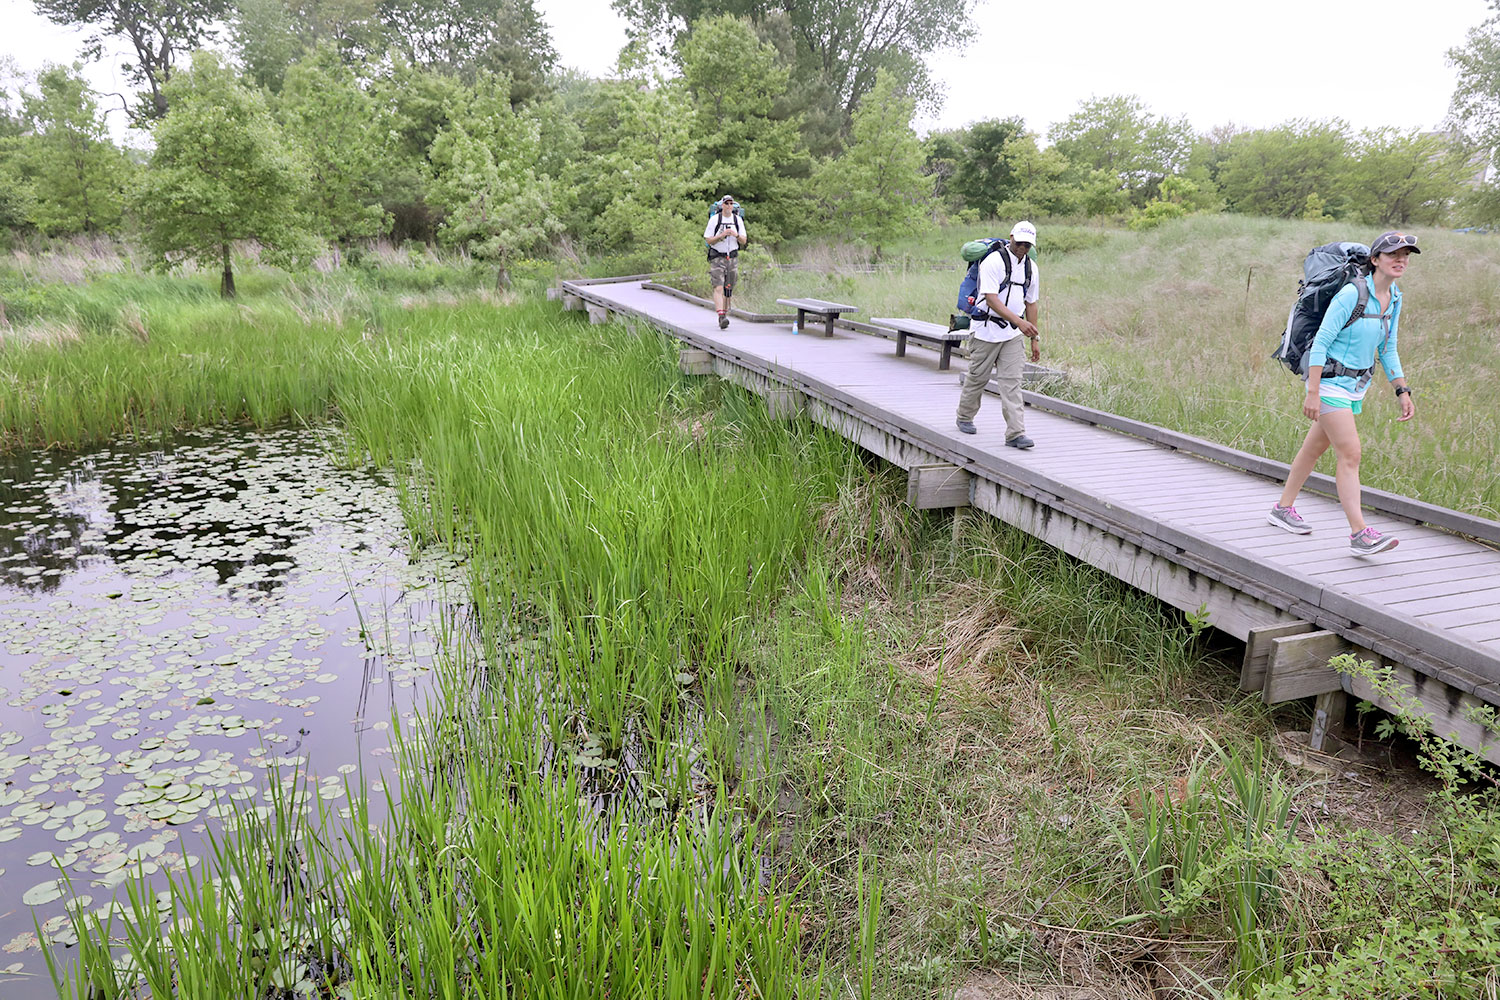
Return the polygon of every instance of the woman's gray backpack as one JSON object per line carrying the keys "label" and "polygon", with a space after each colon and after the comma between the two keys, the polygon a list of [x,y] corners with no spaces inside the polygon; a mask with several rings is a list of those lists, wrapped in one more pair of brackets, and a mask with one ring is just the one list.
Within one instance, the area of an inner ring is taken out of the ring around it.
{"label": "woman's gray backpack", "polygon": [[1272,357],[1280,360],[1296,375],[1307,376],[1306,356],[1334,296],[1348,283],[1354,282],[1357,290],[1357,302],[1346,323],[1347,327],[1364,315],[1369,293],[1368,285],[1363,279],[1371,271],[1369,246],[1354,242],[1339,242],[1316,247],[1307,254],[1303,264],[1304,276],[1299,285],[1297,298],[1292,307],[1279,345]]}

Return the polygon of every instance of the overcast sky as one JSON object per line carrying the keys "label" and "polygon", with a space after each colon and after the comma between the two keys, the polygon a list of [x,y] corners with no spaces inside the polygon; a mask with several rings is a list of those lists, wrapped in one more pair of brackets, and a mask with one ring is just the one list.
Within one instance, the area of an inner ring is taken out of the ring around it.
{"label": "overcast sky", "polygon": [[[962,52],[938,52],[928,61],[946,96],[940,112],[917,123],[922,130],[959,125],[981,118],[1020,115],[1039,133],[1071,113],[1084,98],[1121,93],[1136,94],[1158,115],[1185,116],[1200,131],[1229,122],[1248,127],[1270,126],[1292,118],[1343,118],[1359,129],[1386,125],[1431,129],[1441,124],[1455,80],[1444,54],[1492,12],[1487,0],[1359,0],[1351,4],[1322,0],[1264,0],[1241,4],[1199,0],[1143,0],[1113,4],[1098,0],[978,0],[970,23],[955,28],[973,39]],[[610,71],[626,29],[606,0],[538,0],[563,63],[599,76]],[[10,54],[24,71],[75,59],[82,35],[53,25],[35,13],[29,0],[0,0],[0,53]],[[86,73],[97,90],[123,91],[115,57],[89,67]]]}

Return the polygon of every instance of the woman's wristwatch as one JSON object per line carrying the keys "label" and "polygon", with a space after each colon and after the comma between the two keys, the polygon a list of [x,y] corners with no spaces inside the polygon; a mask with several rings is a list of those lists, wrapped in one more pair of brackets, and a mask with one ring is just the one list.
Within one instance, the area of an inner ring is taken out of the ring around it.
{"label": "woman's wristwatch", "polygon": [[1412,389],[1408,386],[1403,385],[1395,387],[1395,394],[1398,398],[1404,394],[1412,394]]}

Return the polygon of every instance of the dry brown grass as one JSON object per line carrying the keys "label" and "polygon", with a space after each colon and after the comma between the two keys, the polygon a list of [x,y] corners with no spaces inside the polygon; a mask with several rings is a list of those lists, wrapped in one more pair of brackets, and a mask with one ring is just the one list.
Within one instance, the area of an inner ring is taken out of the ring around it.
{"label": "dry brown grass", "polygon": [[[1400,756],[1310,754],[1296,736],[1305,721],[1294,709],[1273,716],[1237,690],[1237,665],[1204,652],[1188,653],[1187,665],[1154,665],[1148,641],[1133,646],[1129,632],[1104,637],[1068,626],[1058,606],[1072,601],[1090,605],[1071,617],[1092,620],[1100,595],[1051,578],[1050,561],[1020,554],[1001,527],[972,515],[956,534],[940,515],[903,510],[904,480],[895,474],[850,484],[823,513],[817,552],[839,578],[838,614],[862,628],[870,641],[864,655],[875,678],[894,667],[896,680],[874,714],[891,733],[922,733],[903,749],[867,762],[888,776],[895,793],[873,818],[851,823],[861,850],[878,858],[889,905],[884,918],[882,960],[897,982],[934,982],[922,961],[936,962],[947,991],[911,989],[901,995],[941,997],[1206,997],[1225,984],[1232,944],[1210,914],[1161,936],[1150,921],[1113,924],[1137,908],[1123,854],[1111,831],[1143,794],[1180,801],[1194,771],[1215,777],[1214,744],[1245,747],[1257,736],[1271,745],[1274,765],[1295,789],[1303,842],[1337,843],[1359,826],[1388,832],[1422,828],[1431,784]],[[807,850],[824,871],[837,871],[851,849],[836,818],[812,821],[799,794],[787,796],[783,822],[802,826]],[[1279,875],[1289,919],[1317,929],[1333,890],[1320,872],[1289,867]],[[974,911],[1016,943],[1006,956],[973,968]],[[802,750],[832,763],[856,751],[835,741]],[[1105,638],[1105,657],[1140,655],[1101,677],[1094,643]],[[1172,612],[1159,608],[1140,638],[1174,627]],[[848,931],[848,901],[837,907],[835,935]],[[856,816],[876,806],[841,803]]]}

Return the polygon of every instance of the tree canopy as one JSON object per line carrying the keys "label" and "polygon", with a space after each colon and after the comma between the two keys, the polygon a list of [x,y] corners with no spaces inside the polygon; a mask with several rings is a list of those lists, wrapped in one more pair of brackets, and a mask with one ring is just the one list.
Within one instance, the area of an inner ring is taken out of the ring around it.
{"label": "tree canopy", "polygon": [[1120,185],[1137,204],[1145,201],[1165,177],[1178,173],[1187,161],[1193,146],[1194,134],[1186,118],[1171,119],[1152,115],[1140,99],[1132,95],[1116,95],[1102,98],[1090,98],[1080,103],[1079,109],[1063,121],[1052,125],[1049,134],[1058,151],[1086,172],[1102,171],[1117,178]]}
{"label": "tree canopy", "polygon": [[815,181],[836,234],[842,238],[864,239],[873,244],[878,255],[891,240],[912,232],[929,209],[933,180],[923,172],[923,147],[910,126],[916,102],[901,90],[894,75],[881,72],[873,89],[863,98],[855,112],[850,145],[844,155],[824,161]]}
{"label": "tree canopy", "polygon": [[874,86],[877,74],[885,69],[915,93],[927,79],[923,56],[944,47],[962,47],[968,40],[968,32],[954,29],[967,23],[971,6],[963,0],[848,0],[842,3],[819,2],[804,3],[791,0],[733,0],[717,4],[703,0],[611,0],[636,35],[654,39],[666,49],[689,33],[692,26],[711,15],[730,15],[762,24],[784,16],[794,46],[797,75],[814,74],[827,88],[848,121],[861,98]]}
{"label": "tree canopy", "polygon": [[693,133],[698,153],[699,175],[696,189],[704,204],[727,192],[763,208],[758,223],[763,239],[793,234],[806,228],[793,176],[807,177],[811,166],[801,137],[800,119],[778,114],[778,103],[785,98],[790,71],[777,63],[776,50],[761,41],[746,21],[727,15],[702,21],[678,46],[682,80],[693,102]]}
{"label": "tree canopy", "polygon": [[132,112],[141,119],[160,119],[169,109],[165,88],[181,60],[216,36],[218,24],[232,13],[232,0],[34,0],[37,10],[58,24],[93,27],[82,54],[87,61],[100,57],[106,38],[123,36],[135,51],[135,61],[122,64],[127,78],[146,88],[147,94]]}
{"label": "tree canopy", "polygon": [[167,86],[171,109],[155,130],[156,145],[140,186],[138,204],[147,246],[162,267],[186,260],[221,269],[221,294],[229,298],[235,295],[232,255],[236,241],[256,240],[265,261],[290,266],[307,260],[315,250],[313,235],[298,207],[305,167],[271,116],[261,95],[242,86],[229,68],[211,53],[201,52],[194,56],[192,67]]}

